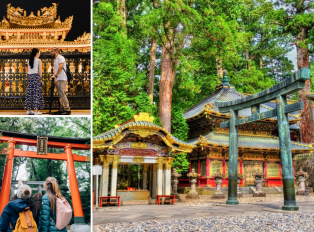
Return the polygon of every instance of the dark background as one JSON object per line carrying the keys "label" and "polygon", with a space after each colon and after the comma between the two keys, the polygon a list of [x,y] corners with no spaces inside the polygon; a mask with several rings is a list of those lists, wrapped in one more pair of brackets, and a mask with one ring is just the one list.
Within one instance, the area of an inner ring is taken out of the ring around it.
{"label": "dark background", "polygon": [[74,15],[71,29],[66,37],[65,41],[72,41],[76,39],[84,33],[84,32],[89,33],[91,32],[91,0],[30,0],[0,0],[0,21],[2,21],[4,15],[7,20],[7,4],[11,3],[11,7],[12,6],[16,8],[19,7],[27,11],[27,16],[29,16],[32,10],[36,17],[37,15],[37,11],[44,7],[51,7],[53,2],[54,3],[58,4],[57,9],[57,19],[59,16],[62,23],[67,17]]}

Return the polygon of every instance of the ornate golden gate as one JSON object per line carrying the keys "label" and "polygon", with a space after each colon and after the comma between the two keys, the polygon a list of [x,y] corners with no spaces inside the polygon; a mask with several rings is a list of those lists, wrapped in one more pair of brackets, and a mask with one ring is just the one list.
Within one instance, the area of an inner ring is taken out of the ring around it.
{"label": "ornate golden gate", "polygon": [[243,171],[244,177],[243,182],[244,180],[244,186],[248,186],[252,185],[256,186],[255,185],[254,181],[255,179],[253,175],[257,170],[258,169],[262,171],[263,171],[263,162],[261,161],[244,161],[243,163],[244,169],[244,173]]}

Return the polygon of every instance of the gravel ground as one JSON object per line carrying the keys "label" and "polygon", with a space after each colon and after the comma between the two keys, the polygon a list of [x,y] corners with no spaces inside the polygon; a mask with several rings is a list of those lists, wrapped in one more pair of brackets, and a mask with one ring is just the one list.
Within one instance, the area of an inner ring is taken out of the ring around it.
{"label": "gravel ground", "polygon": [[[198,200],[187,200],[186,198],[186,194],[180,194],[179,196],[181,201],[176,202],[177,205],[199,206],[209,206],[214,204],[221,203],[225,204],[227,199],[227,195],[225,199],[212,199],[211,196],[207,195],[200,195],[200,199]],[[240,204],[241,203],[252,204],[256,204],[282,202],[284,201],[283,196],[283,194],[269,194],[268,193],[266,197],[253,197],[252,194],[248,194],[241,197],[243,198],[238,198]],[[296,196],[296,200],[297,202],[302,201],[314,201],[314,193],[310,193],[310,195],[308,196]]]}
{"label": "gravel ground", "polygon": [[276,213],[268,213],[266,214],[262,214],[245,216],[227,217],[206,217],[194,219],[185,219],[169,221],[153,221],[130,223],[123,223],[107,224],[100,227],[101,231],[116,231],[139,232],[143,231],[158,232],[165,232],[172,231],[170,232],[189,231],[211,231],[215,232],[235,231],[247,232],[256,231],[260,232],[277,231],[291,231],[298,232],[313,231],[314,223],[314,213],[298,213],[294,214]]}

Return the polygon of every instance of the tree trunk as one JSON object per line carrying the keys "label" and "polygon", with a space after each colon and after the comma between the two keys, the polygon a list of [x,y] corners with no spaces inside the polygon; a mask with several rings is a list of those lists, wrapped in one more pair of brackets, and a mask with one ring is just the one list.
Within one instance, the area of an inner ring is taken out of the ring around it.
{"label": "tree trunk", "polygon": [[153,104],[153,99],[154,87],[155,71],[156,53],[156,45],[157,47],[156,39],[153,38],[151,44],[150,62],[149,75],[149,81],[148,92],[148,96],[150,99],[150,103]]}
{"label": "tree trunk", "polygon": [[220,58],[216,58],[216,61],[217,75],[220,79],[221,77],[222,79],[223,75],[222,60]]}
{"label": "tree trunk", "polygon": [[159,103],[159,116],[161,120],[162,125],[164,129],[171,133],[171,117],[172,95],[172,89],[174,81],[173,72],[173,66],[170,51],[169,53],[170,49],[171,46],[169,42],[165,45],[163,45],[162,50],[161,72],[160,82]]}
{"label": "tree trunk", "polygon": [[123,21],[122,22],[123,27],[126,28],[126,11],[125,0],[117,0],[118,11],[122,17]]}
{"label": "tree trunk", "polygon": [[[305,88],[300,91],[299,92],[299,101],[303,101],[304,103],[304,110],[301,110],[300,130],[301,140],[302,143],[313,143],[314,141],[314,131],[313,110],[312,101],[307,99],[305,94],[311,92],[311,82],[312,81],[308,80],[305,83]],[[305,29],[301,28],[301,32],[299,36],[300,36],[297,40],[296,46],[297,50],[297,61],[298,69],[300,69],[304,67],[309,67],[309,55],[308,48],[300,47],[299,44],[301,41],[304,45],[307,35]]]}

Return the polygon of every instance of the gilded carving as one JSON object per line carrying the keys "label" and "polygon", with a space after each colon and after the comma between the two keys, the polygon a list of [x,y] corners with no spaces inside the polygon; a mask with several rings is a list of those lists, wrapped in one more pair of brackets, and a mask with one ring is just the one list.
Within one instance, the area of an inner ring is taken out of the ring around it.
{"label": "gilded carving", "polygon": [[148,166],[149,165],[145,164],[143,166],[143,171],[148,171]]}
{"label": "gilded carving", "polygon": [[156,159],[156,162],[158,170],[162,170],[163,168],[164,158],[160,157]]}
{"label": "gilded carving", "polygon": [[154,119],[154,117],[148,115],[150,114],[142,112],[137,115],[134,115],[134,119],[136,122],[139,121],[147,121],[153,123]]}
{"label": "gilded carving", "polygon": [[157,165],[155,164],[153,164],[153,171],[157,171]]}
{"label": "gilded carving", "polygon": [[203,136],[201,134],[197,142],[197,143],[202,145],[207,144],[208,144],[208,142],[206,138]]}
{"label": "gilded carving", "polygon": [[147,149],[148,147],[149,146],[145,143],[139,142],[135,143],[132,143],[131,146],[132,148],[137,149]]}
{"label": "gilded carving", "polygon": [[145,158],[142,156],[134,156],[133,161],[135,163],[144,163]]}
{"label": "gilded carving", "polygon": [[203,110],[208,111],[209,111],[214,107],[213,104],[207,103],[203,106]]}
{"label": "gilded carving", "polygon": [[113,169],[117,169],[118,167],[118,165],[119,161],[120,163],[121,157],[116,155],[114,157],[113,155],[112,167]]}
{"label": "gilded carving", "polygon": [[113,145],[117,143],[121,140],[122,140],[124,136],[122,135],[120,134],[122,133],[118,134],[113,140],[112,143]]}
{"label": "gilded carving", "polygon": [[167,170],[171,170],[171,165],[174,159],[174,158],[167,157],[169,158],[164,158],[165,168]]}
{"label": "gilded carving", "polygon": [[[9,48],[11,53],[20,53],[27,50],[30,50],[35,47],[54,47],[60,48],[63,52],[70,51],[89,52],[91,49],[91,34],[86,32],[73,41],[64,41],[67,35],[72,28],[73,16],[66,18],[64,22],[61,22],[60,17],[57,20],[57,4],[53,2],[51,7],[45,7],[37,11],[37,16],[32,12],[27,16],[25,11],[19,7],[15,8],[9,4],[7,6],[7,16],[8,20],[4,17],[0,24],[1,31],[0,36],[5,36],[5,43],[1,43],[0,51],[5,51]],[[48,48],[39,49],[41,52],[50,51]],[[24,47],[20,49],[11,47],[18,47],[16,46]]]}
{"label": "gilded carving", "polygon": [[148,129],[139,129],[135,130],[132,130],[132,133],[137,134],[144,138],[148,136],[150,136],[156,134],[156,132],[154,131],[152,131]]}

